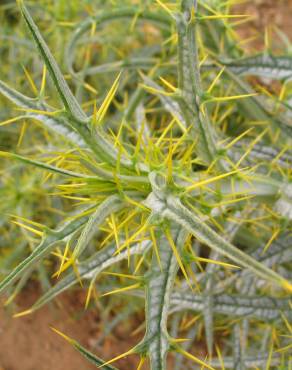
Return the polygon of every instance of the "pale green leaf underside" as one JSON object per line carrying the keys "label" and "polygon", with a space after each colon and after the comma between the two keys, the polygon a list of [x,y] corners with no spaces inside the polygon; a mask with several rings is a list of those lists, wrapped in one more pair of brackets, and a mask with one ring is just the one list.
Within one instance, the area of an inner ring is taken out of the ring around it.
{"label": "pale green leaf underside", "polygon": [[241,75],[253,75],[279,80],[286,79],[290,79],[292,76],[292,56],[273,56],[269,54],[261,54],[259,55],[250,57],[242,59],[230,61],[231,62],[223,62],[223,64],[227,66],[235,73]]}
{"label": "pale green leaf underside", "polygon": [[274,265],[279,265],[282,263],[288,263],[292,261],[292,236],[287,233],[282,235],[279,239],[273,242],[271,246],[266,252],[265,254],[262,253],[263,249],[262,247],[258,248],[256,251],[251,254],[253,258],[263,263],[267,266],[271,267]]}
{"label": "pale green leaf underside", "polygon": [[[253,356],[245,356],[244,361],[244,365],[245,365],[247,369],[260,368],[265,368],[268,360],[269,360],[269,355],[268,353],[266,354],[261,354]],[[234,361],[233,357],[225,356],[224,358],[223,356],[224,366],[225,368],[235,370],[234,367]],[[273,355],[270,364],[273,366],[279,366],[280,362],[280,355]],[[221,363],[218,359],[214,359],[209,363],[216,368],[221,368]]]}
{"label": "pale green leaf underside", "polygon": [[[284,168],[290,168],[292,164],[292,154],[291,150],[287,150],[287,151],[281,154],[280,150],[278,150],[274,147],[260,144],[255,144],[247,157],[242,165],[250,165],[259,161],[269,162],[276,161],[278,165]],[[241,140],[233,146],[236,151],[232,150],[232,155],[235,161],[239,160],[247,149],[252,144],[252,140]]]}
{"label": "pale green leaf underside", "polygon": [[[157,256],[153,252],[152,262],[146,287],[146,333],[142,343],[147,346],[152,370],[163,370],[166,366],[166,356],[169,349],[169,337],[167,331],[167,320],[171,293],[178,268],[178,263],[167,240],[162,236],[159,240],[159,261]],[[186,234],[183,230],[177,229],[172,236],[179,251],[181,251],[185,240]]]}
{"label": "pale green leaf underside", "polygon": [[256,275],[266,280],[279,285],[283,287],[288,286],[288,282],[272,270],[268,268],[234,246],[223,238],[202,221],[185,207],[181,203],[178,199],[171,197],[168,202],[168,206],[169,208],[164,211],[164,217],[171,219],[184,227],[202,242],[206,243],[210,248],[227,257],[237,264],[250,270]]}
{"label": "pale green leaf underside", "polygon": [[[289,299],[285,299],[266,297],[246,297],[227,295],[215,295],[213,298],[213,310],[215,313],[237,317],[250,317],[265,321],[274,320],[281,317],[281,312],[286,315],[287,318],[292,318],[292,315],[290,307]],[[204,302],[205,298],[201,295],[185,293],[174,293],[171,298],[172,308],[171,312],[182,311],[186,309],[201,312],[204,310]]]}
{"label": "pale green leaf underside", "polygon": [[159,216],[159,217],[168,219],[184,227],[189,232],[195,236],[200,241],[204,243],[217,252],[229,258],[238,265],[248,269],[258,276],[282,287],[289,288],[289,283],[278,274],[271,270],[231,244],[218,234],[202,220],[182,204],[178,198],[168,193],[163,184],[160,184],[159,175],[155,173],[150,173],[150,180],[153,188],[153,192],[149,196],[145,202],[148,207],[152,209],[153,213]]}
{"label": "pale green leaf underside", "polygon": [[[203,116],[201,109],[201,102],[202,92],[201,79],[199,69],[197,30],[197,23],[186,20],[183,14],[177,14],[177,21],[178,47],[178,66],[179,88],[181,92],[180,107],[187,125],[192,127],[192,132],[196,134],[196,138],[198,141],[196,148],[198,156],[202,159],[205,164],[210,164],[218,152],[216,146],[217,135],[215,127],[211,124],[207,110]],[[221,165],[219,160],[217,164]]]}
{"label": "pale green leaf underside", "polygon": [[150,242],[145,241],[137,245],[133,245],[130,249],[122,252],[114,256],[117,248],[116,244],[113,244],[100,250],[86,261],[81,262],[77,266],[79,274],[77,277],[75,272],[71,272],[60,280],[37,301],[31,308],[33,311],[38,309],[52,300],[64,291],[76,284],[81,280],[87,280],[96,279],[102,271],[119,262],[131,256],[146,253],[150,246]]}

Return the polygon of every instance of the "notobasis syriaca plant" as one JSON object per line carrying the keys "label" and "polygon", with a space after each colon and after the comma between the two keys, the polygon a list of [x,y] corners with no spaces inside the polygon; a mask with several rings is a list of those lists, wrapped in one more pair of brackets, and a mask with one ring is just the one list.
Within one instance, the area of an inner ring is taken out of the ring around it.
{"label": "notobasis syriaca plant", "polygon": [[[74,30],[65,50],[65,63],[70,79],[64,76],[27,7],[19,0],[21,13],[44,64],[37,97],[31,99],[0,80],[0,93],[21,110],[21,116],[4,120],[3,126],[22,119],[39,122],[53,140],[45,151],[18,146],[18,151],[2,151],[0,155],[8,164],[17,163],[31,172],[30,181],[42,171],[46,174],[45,180],[33,185],[41,189],[37,196],[60,199],[54,206],[60,211],[55,223],[47,220],[43,211],[26,210],[27,201],[23,201],[12,221],[30,236],[30,253],[24,257],[26,245],[21,247],[21,261],[5,275],[0,283],[0,292],[10,291],[10,303],[35,269],[39,269],[52,252],[59,260],[56,285],[43,284],[44,294],[26,311],[17,315],[31,314],[66,290],[82,281],[87,290],[86,308],[95,305],[95,301],[119,303],[120,310],[116,323],[145,307],[144,337],[134,347],[112,359],[101,359],[56,329],[83,355],[99,368],[114,369],[112,363],[128,355],[140,355],[138,368],[155,370],[197,368],[214,369],[288,369],[291,308],[289,298],[292,288],[290,281],[292,198],[291,167],[291,91],[292,60],[290,55],[275,56],[268,50],[255,56],[245,56],[236,39],[230,22],[243,21],[246,16],[229,13],[230,2],[184,0],[167,4],[159,0],[149,4],[121,6],[114,4],[82,21]],[[94,46],[112,24],[122,28],[127,24],[136,40],[133,48],[120,45],[120,60],[108,52],[94,57]],[[56,109],[45,94],[47,78],[52,81],[60,102]],[[99,78],[104,86],[109,79],[113,83],[97,99],[96,91]],[[207,355],[195,350],[199,338],[203,338]],[[271,79],[279,84],[275,89],[266,87]],[[149,31],[156,36],[149,41],[144,35]]]}

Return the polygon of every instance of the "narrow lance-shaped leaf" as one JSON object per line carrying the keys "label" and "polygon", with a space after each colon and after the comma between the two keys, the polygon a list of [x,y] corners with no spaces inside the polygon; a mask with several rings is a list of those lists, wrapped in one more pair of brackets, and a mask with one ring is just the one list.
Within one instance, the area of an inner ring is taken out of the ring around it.
{"label": "narrow lance-shaped leaf", "polygon": [[223,238],[218,234],[198,217],[186,208],[180,201],[180,200],[170,195],[167,200],[167,208],[163,211],[163,216],[183,226],[196,237],[201,241],[207,244],[211,248],[221,254],[229,258],[234,262],[239,265],[249,269],[255,274],[260,277],[281,286],[285,289],[292,290],[291,284],[272,270],[268,268],[234,246]]}
{"label": "narrow lance-shaped leaf", "polygon": [[73,252],[72,259],[77,258],[84,250],[87,246],[88,243],[92,238],[96,230],[105,220],[109,215],[122,209],[126,204],[121,200],[119,196],[114,195],[108,198],[98,206],[94,213],[90,217],[77,242],[77,244]]}
{"label": "narrow lance-shaped leaf", "polygon": [[[174,281],[178,268],[178,262],[168,242],[165,237],[160,237],[158,243],[159,247],[158,256],[153,252],[151,268],[150,269],[146,286],[146,333],[142,343],[146,346],[148,355],[150,359],[151,369],[156,370],[166,370],[166,356],[170,346],[169,337],[167,330],[167,320],[170,301],[170,297]],[[177,228],[172,236],[178,249],[178,253],[182,249],[187,234],[181,229]]]}
{"label": "narrow lance-shaped leaf", "polygon": [[[45,127],[73,143],[83,147],[86,145],[84,141],[80,135],[73,129],[64,117],[57,116],[53,116],[50,114],[52,110],[43,103],[42,104],[35,99],[30,98],[18,92],[10,87],[6,84],[0,80],[0,93],[8,99],[17,106],[25,110],[27,110],[22,118],[29,118],[34,119],[42,123]],[[41,112],[49,112],[47,114]]]}
{"label": "narrow lance-shaped leaf", "polygon": [[[202,111],[202,97],[204,93],[201,83],[198,55],[197,34],[197,24],[196,20],[191,18],[193,2],[184,2],[184,14],[177,14],[178,49],[178,66],[179,88],[181,92],[181,98],[178,99],[183,114],[188,126],[192,126],[192,133],[198,137],[197,152],[198,156],[202,159],[204,163],[209,164],[214,160],[217,155],[217,150],[216,145],[217,137],[215,129],[211,124],[207,110]],[[225,165],[219,160],[216,164],[221,167]]]}
{"label": "narrow lance-shaped leaf", "polygon": [[[244,365],[245,365],[247,369],[258,368],[265,368],[266,364],[269,359],[269,354],[267,353],[260,353],[260,354],[252,356],[245,356],[244,361]],[[227,357],[223,357],[224,365],[225,369],[229,369],[234,370],[234,366],[233,357],[225,356]],[[276,354],[271,358],[270,365],[280,369],[279,364],[280,366],[280,355]],[[218,359],[213,359],[212,361],[211,359],[211,364],[216,368],[220,368],[222,364]]]}
{"label": "narrow lance-shaped leaf", "polygon": [[26,109],[41,110],[40,106],[35,99],[30,98],[22,94],[8,86],[7,84],[2,81],[0,81],[0,93],[10,100],[12,102],[19,107]]}
{"label": "narrow lance-shaped leaf", "polygon": [[263,249],[262,247],[258,248],[257,250],[252,253],[252,257],[257,260],[261,261],[267,266],[271,267],[276,264],[280,265],[280,264],[285,262],[288,263],[292,261],[292,252],[291,248],[292,242],[292,237],[289,233],[285,233],[282,235],[280,235],[278,239],[273,242],[271,246],[264,254],[262,253]]}
{"label": "narrow lance-shaped leaf", "polygon": [[242,347],[241,338],[241,327],[240,323],[236,323],[233,327],[233,339],[232,344],[233,356],[233,360],[234,370],[246,370],[246,368],[243,359],[244,355]]}
{"label": "narrow lance-shaped leaf", "polygon": [[149,176],[153,191],[146,200],[145,203],[159,218],[171,220],[182,226],[197,238],[215,251],[229,258],[238,265],[248,269],[258,276],[264,279],[279,285],[287,290],[292,290],[292,286],[289,282],[279,275],[234,246],[219,235],[202,220],[182,204],[179,198],[169,193],[164,179],[153,171]]}
{"label": "narrow lance-shaped leaf", "polygon": [[238,75],[254,75],[278,80],[291,79],[292,77],[292,56],[274,56],[266,53],[259,55],[241,59],[237,60],[227,61],[221,61],[222,64],[227,66],[234,73]]}
{"label": "narrow lance-shaped leaf", "polygon": [[5,279],[1,281],[0,286],[0,293],[13,283],[20,277],[30,268],[43,258],[50,253],[57,243],[61,241],[68,236],[83,226],[87,221],[89,216],[83,216],[76,220],[71,221],[60,229],[56,231],[50,230],[45,231],[41,242],[26,259],[21,262]]}
{"label": "narrow lance-shaped leaf", "polygon": [[[291,262],[292,258],[291,243],[291,238],[287,235],[283,235],[279,240],[275,241],[267,251],[263,255],[263,246],[261,246],[255,251],[251,253],[251,257],[268,267],[271,268],[277,265],[279,266],[283,263],[287,263]],[[245,281],[249,280],[249,278],[254,276],[250,270],[246,269],[242,271],[240,270],[234,272],[232,277],[227,278],[227,282],[230,278],[234,282],[237,278],[237,285],[241,288]],[[218,271],[217,275],[220,279],[216,285],[214,289],[218,294],[222,292],[222,283],[224,292],[224,283],[220,278],[224,279],[224,274],[221,275],[221,271]],[[257,279],[257,283],[258,282],[262,281]]]}
{"label": "narrow lance-shaped leaf", "polygon": [[[281,155],[281,152],[274,147],[261,144],[255,144],[247,157],[242,164],[243,166],[258,163],[258,161],[262,161],[269,162],[275,161],[277,158],[277,165],[286,168],[290,168],[292,164],[292,154],[291,150],[288,150]],[[249,140],[242,140],[236,143],[230,152],[230,154],[236,163],[244,154],[244,149],[249,147],[252,141]]]}
{"label": "narrow lance-shaped leaf", "polygon": [[69,337],[64,334],[53,328],[51,329],[57,333],[57,334],[61,336],[67,341],[84,357],[90,362],[96,366],[96,367],[101,368],[105,370],[118,370],[117,368],[107,364],[101,359],[92,353],[82,346],[75,340]]}
{"label": "narrow lance-shaped leaf", "polygon": [[33,38],[39,49],[42,57],[48,69],[61,98],[64,105],[66,109],[77,121],[86,123],[88,121],[87,117],[69,88],[69,87],[62,74],[54,58],[51,53],[38,28],[34,22],[31,16],[22,1],[19,1],[20,8],[26,23],[33,37]]}
{"label": "narrow lance-shaped leaf", "polygon": [[[81,107],[72,93],[59,68],[55,60],[28,11],[21,0],[20,2],[20,7],[27,25],[31,32],[35,42],[39,49],[42,57],[46,65],[64,105],[66,110],[70,117],[70,121],[72,125],[82,137],[86,143],[99,158],[110,164],[115,165],[117,161],[117,152],[114,146],[110,145],[98,129],[93,137],[88,126],[89,118],[86,116]],[[121,165],[131,166],[131,162],[121,158]]]}
{"label": "narrow lance-shaped leaf", "polygon": [[[204,318],[204,325],[205,329],[206,341],[208,349],[208,353],[212,354],[214,341],[214,319],[213,306],[214,300],[213,293],[214,277],[214,273],[215,265],[208,264],[209,269],[206,271],[209,276],[206,285],[204,292],[205,299],[204,300],[204,308],[203,312]],[[211,255],[210,259],[214,260],[214,256]],[[215,254],[215,252],[212,253]]]}
{"label": "narrow lance-shaped leaf", "polygon": [[148,241],[142,241],[139,245],[134,245],[128,250],[123,251],[115,256],[114,254],[117,248],[116,244],[113,244],[106,247],[99,251],[87,260],[82,262],[77,266],[78,270],[78,277],[75,272],[71,272],[63,278],[47,292],[31,307],[30,311],[35,311],[52,300],[64,291],[76,284],[81,280],[90,280],[94,277],[95,278],[104,270],[113,265],[123,260],[128,258],[128,256],[137,255],[146,253],[149,248],[151,243]]}
{"label": "narrow lance-shaped leaf", "polygon": [[[257,297],[248,297],[233,295],[223,295],[214,295],[213,310],[216,313],[236,317],[247,317],[256,318],[263,321],[269,321],[277,319],[281,317],[281,313],[284,313],[288,318],[292,318],[292,315],[288,298]],[[204,296],[177,292],[172,294],[171,301],[171,312],[177,312],[186,310],[190,310],[200,312],[204,311]]]}
{"label": "narrow lance-shaped leaf", "polygon": [[[244,359],[247,351],[247,345],[249,334],[250,325],[250,321],[248,317],[246,317],[240,322],[234,323],[234,327],[233,330],[235,338],[238,338],[234,341],[233,350],[234,363],[240,370],[241,368],[245,369]],[[256,283],[255,285],[256,278],[254,275],[250,275],[247,279],[243,279],[242,283],[242,287],[240,287],[240,291],[242,295],[246,297],[246,298],[254,296],[256,292]]]}
{"label": "narrow lance-shaped leaf", "polygon": [[91,178],[95,179],[95,177],[89,176],[85,174],[80,174],[75,172],[60,168],[35,160],[16,154],[15,153],[3,152],[0,151],[0,157],[9,157],[17,160],[23,163],[49,171],[53,173],[57,173],[66,176],[76,178],[87,178],[91,179]]}
{"label": "narrow lance-shaped leaf", "polygon": [[[206,336],[206,340],[208,348],[208,353],[212,355],[214,344],[214,313],[213,309],[214,299],[214,289],[216,281],[216,277],[219,269],[220,269],[220,265],[208,263],[205,270],[206,276],[206,284],[205,289],[203,293],[205,297],[203,314],[204,318],[204,323]],[[225,235],[228,235],[228,240],[231,241],[241,227],[241,223],[235,224],[227,222],[225,225]],[[222,256],[217,252],[213,251],[210,256],[210,260],[218,260]],[[236,215],[239,219],[244,214],[238,211]]]}

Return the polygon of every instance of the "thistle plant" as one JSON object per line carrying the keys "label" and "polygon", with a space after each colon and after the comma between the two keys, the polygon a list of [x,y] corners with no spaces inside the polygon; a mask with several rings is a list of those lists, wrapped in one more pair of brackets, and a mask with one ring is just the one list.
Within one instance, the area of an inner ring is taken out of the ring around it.
{"label": "thistle plant", "polygon": [[[290,282],[292,197],[291,168],[291,95],[292,60],[289,55],[276,56],[267,48],[264,53],[246,57],[237,42],[232,23],[246,20],[244,15],[229,14],[230,2],[181,0],[181,4],[158,1],[136,6],[129,1],[124,7],[113,5],[79,23],[65,48],[65,63],[71,79],[65,78],[26,6],[19,0],[19,8],[44,64],[40,91],[37,98],[27,97],[0,80],[0,93],[21,110],[21,117],[7,118],[5,123],[13,124],[17,119],[40,122],[55,138],[45,151],[22,147],[17,151],[2,151],[0,156],[10,163],[18,163],[38,175],[42,170],[47,174],[44,183],[51,195],[60,200],[56,206],[65,218],[52,227],[52,220],[32,214],[14,216],[18,225],[33,235],[31,252],[0,281],[0,291],[10,290],[13,298],[30,276],[53,253],[59,260],[59,266],[53,275],[59,279],[28,310],[16,316],[29,315],[81,281],[88,290],[85,308],[100,302],[121,307],[116,322],[126,317],[131,318],[132,308],[145,311],[144,338],[134,347],[112,359],[101,359],[61,332],[76,349],[97,367],[116,370],[112,363],[128,355],[140,355],[138,369],[149,368],[153,370],[197,368],[214,369],[288,369],[289,337],[291,310],[289,297],[292,287]],[[93,46],[114,23],[121,34],[127,22],[133,33],[137,29],[137,41],[133,48],[120,45],[122,60],[116,60],[110,52],[103,64],[96,65],[105,55],[93,56]],[[61,103],[59,108],[54,108],[45,94],[48,73]],[[114,82],[100,98],[91,95],[100,86],[106,86],[108,79]],[[147,26],[160,41],[148,44],[144,39]],[[207,354],[196,350],[196,345],[203,336]],[[277,80],[278,88],[267,88],[266,80]]]}

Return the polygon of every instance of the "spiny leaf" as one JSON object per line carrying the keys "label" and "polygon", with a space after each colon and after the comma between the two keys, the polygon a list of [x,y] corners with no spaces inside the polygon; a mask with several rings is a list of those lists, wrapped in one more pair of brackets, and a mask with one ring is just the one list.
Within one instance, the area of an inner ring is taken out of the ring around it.
{"label": "spiny leaf", "polygon": [[77,265],[79,276],[76,276],[74,271],[69,273],[47,292],[37,301],[32,306],[30,311],[35,311],[55,298],[61,293],[79,282],[79,280],[96,280],[96,279],[102,271],[115,264],[127,258],[132,255],[137,255],[145,253],[149,250],[150,242],[144,241],[140,244],[131,246],[129,250],[124,251],[116,255],[113,254],[116,250],[116,245],[112,244],[102,249],[86,260]]}
{"label": "spiny leaf", "polygon": [[191,354],[180,348],[177,348],[177,352],[181,354],[192,361],[192,362],[196,363],[204,368],[211,370],[215,370],[214,368],[205,362],[201,360],[195,356]]}
{"label": "spiny leaf", "polygon": [[[204,324],[206,336],[206,340],[209,354],[212,355],[214,343],[214,313],[213,309],[214,301],[213,291],[214,285],[214,273],[217,266],[208,264],[205,272],[209,275],[204,292],[205,297],[203,314],[204,318]],[[211,254],[215,259],[219,258],[218,253],[214,252]]]}
{"label": "spiny leaf", "polygon": [[234,60],[222,63],[232,70],[235,73],[241,75],[254,75],[268,78],[269,79],[275,79],[279,80],[288,79],[292,78],[292,56],[274,56],[270,54],[266,53],[250,57],[237,60]]}
{"label": "spiny leaf", "polygon": [[[178,68],[179,86],[182,96],[178,101],[185,120],[189,126],[192,125],[194,129],[192,130],[193,134],[197,135],[198,143],[196,150],[199,157],[208,165],[213,161],[217,154],[216,142],[217,136],[215,129],[211,124],[207,111],[202,112],[201,101],[203,94],[199,67],[198,54],[197,27],[196,23],[185,19],[185,15],[179,14],[177,18],[178,46]],[[218,165],[221,163],[219,159]]]}
{"label": "spiny leaf", "polygon": [[116,212],[126,205],[119,197],[115,195],[108,198],[102,203],[99,205],[95,211],[90,217],[77,242],[77,244],[73,252],[72,259],[73,260],[79,257],[84,250],[87,246],[88,242],[90,241],[98,227],[103,223],[108,216],[114,212]]}
{"label": "spiny leaf", "polygon": [[[161,264],[157,261],[157,256],[153,252],[151,268],[146,286],[146,333],[142,343],[147,346],[150,359],[151,369],[156,370],[164,370],[166,367],[166,356],[170,346],[167,328],[167,320],[170,301],[170,297],[176,274],[178,270],[178,264],[177,259],[165,238],[162,235],[159,240],[159,256]],[[179,251],[182,249],[186,236],[184,230],[176,229],[173,237]]]}
{"label": "spiny leaf", "polygon": [[256,261],[247,254],[238,249],[215,232],[194,214],[181,204],[181,203],[176,197],[169,197],[168,204],[169,209],[164,210],[164,217],[171,219],[184,227],[201,241],[207,244],[211,248],[219,253],[224,255],[240,266],[247,268],[260,277],[276,284],[289,291],[292,290],[291,284],[272,270]]}
{"label": "spiny leaf", "polygon": [[[268,321],[277,319],[281,317],[281,311],[288,317],[292,317],[292,315],[288,298],[254,297],[248,297],[233,295],[226,295],[213,295],[213,308],[214,312],[225,315],[229,315],[235,317],[251,317],[259,319],[259,320]],[[171,311],[173,312],[186,310],[187,309],[202,312],[204,309],[204,297],[203,295],[184,293],[173,293],[171,300],[172,307]]]}
{"label": "spiny leaf", "polygon": [[59,68],[46,43],[41,35],[39,30],[28,11],[23,2],[20,2],[19,5],[23,16],[27,25],[40,52],[42,57],[58,91],[64,105],[66,109],[77,121],[85,123],[89,120],[88,119],[76,99],[72,93]]}
{"label": "spiny leaf", "polygon": [[7,85],[7,84],[0,80],[0,91],[2,95],[3,95],[16,105],[22,108],[27,109],[39,109],[41,108],[36,99],[33,99],[26,96],[13,89]]}
{"label": "spiny leaf", "polygon": [[[92,136],[88,128],[89,118],[86,116],[81,107],[72,93],[47,45],[41,35],[38,29],[25,6],[24,6],[23,2],[20,2],[20,8],[27,25],[31,32],[35,42],[39,49],[42,57],[46,65],[64,105],[66,110],[70,116],[72,124],[87,144],[97,156],[112,164],[115,164],[117,160],[117,154],[115,148],[109,144],[102,133],[98,131],[95,136]],[[123,158],[121,158],[121,164],[131,166],[131,162],[127,161]]]}
{"label": "spiny leaf", "polygon": [[44,234],[43,238],[39,245],[33,250],[31,254],[16,267],[5,279],[1,281],[0,286],[0,292],[4,291],[7,287],[17,280],[26,271],[33,266],[43,258],[49,254],[56,245],[58,243],[68,236],[73,233],[85,224],[88,220],[88,216],[83,216],[76,220],[71,221],[60,229],[55,231],[47,229]]}
{"label": "spiny leaf", "polygon": [[14,153],[6,152],[1,152],[0,150],[0,157],[5,157],[12,158],[24,163],[55,173],[74,178],[96,178],[85,174],[81,174],[71,171],[70,171],[50,165],[43,162],[42,162],[28,158]]}
{"label": "spiny leaf", "polygon": [[229,258],[237,264],[248,269],[258,276],[276,284],[289,291],[292,290],[291,284],[275,272],[258,262],[242,251],[234,246],[223,238],[218,234],[196,215],[184,206],[178,198],[172,195],[168,195],[165,188],[158,181],[159,178],[156,173],[151,173],[150,176],[153,192],[148,198],[146,203],[152,210],[156,214],[161,218],[165,218],[175,222],[185,228],[202,242],[206,243],[211,248],[221,254]]}
{"label": "spiny leaf", "polygon": [[[260,354],[252,356],[245,356],[244,360],[244,364],[248,369],[253,368],[259,368],[265,366],[268,359],[268,354],[262,353],[260,353]],[[222,358],[224,365],[225,369],[229,369],[234,370],[234,366],[233,357],[232,357],[227,356]],[[276,355],[274,355],[271,361],[271,365],[274,366],[279,366],[280,364],[280,356]],[[221,367],[221,362],[216,359],[212,359],[211,363],[214,367],[219,368]]]}
{"label": "spiny leaf", "polygon": [[18,92],[10,87],[6,84],[0,80],[0,93],[3,95],[19,107],[27,110],[24,117],[35,119],[41,122],[45,127],[59,135],[75,144],[79,145],[80,147],[84,147],[85,143],[81,136],[74,130],[66,120],[65,117],[48,115],[35,112],[40,111],[46,111],[51,112],[47,106],[43,103],[38,102],[36,99],[32,99]]}
{"label": "spiny leaf", "polygon": [[[265,145],[261,143],[254,145],[247,158],[245,158],[243,165],[249,165],[258,163],[258,161],[272,162],[283,168],[290,168],[292,161],[292,151],[287,149],[285,152],[282,152],[275,147]],[[250,140],[242,140],[234,145],[234,150],[232,150],[232,154],[233,160],[238,161],[244,153],[242,149],[246,147],[249,147],[251,143]],[[240,155],[239,153],[243,153]],[[235,149],[237,152],[236,154]]]}
{"label": "spiny leaf", "polygon": [[244,362],[244,355],[243,351],[241,327],[239,323],[236,323],[233,327],[233,342],[232,346],[233,356],[233,360],[234,370],[244,370],[245,367]]}
{"label": "spiny leaf", "polygon": [[62,337],[67,341],[83,356],[90,362],[98,367],[102,367],[105,370],[116,370],[118,369],[110,365],[105,365],[105,361],[102,360],[93,354],[82,346],[75,340],[69,337],[58,330],[54,328],[52,328],[53,331]]}
{"label": "spiny leaf", "polygon": [[291,251],[292,239],[291,235],[289,233],[285,233],[280,235],[278,239],[272,243],[271,248],[270,247],[264,255],[263,252],[263,247],[261,246],[251,254],[253,258],[263,263],[267,266],[271,267],[275,265],[279,265],[284,262],[288,263],[292,261],[292,255]]}

